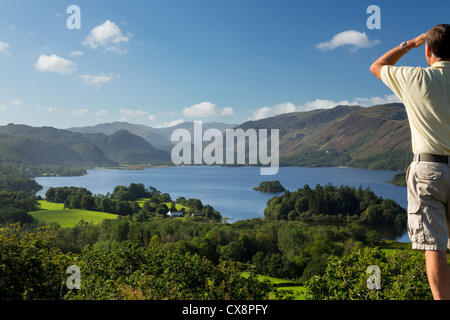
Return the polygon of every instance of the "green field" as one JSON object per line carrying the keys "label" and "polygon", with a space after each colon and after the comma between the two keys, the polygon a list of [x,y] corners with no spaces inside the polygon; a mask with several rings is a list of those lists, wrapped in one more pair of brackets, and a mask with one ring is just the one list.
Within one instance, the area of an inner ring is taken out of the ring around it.
{"label": "green field", "polygon": [[[137,201],[141,208],[143,207],[144,203],[150,200],[149,198],[139,198]],[[183,209],[187,211],[189,208],[185,206],[181,205],[177,203],[175,205],[176,210],[180,210]],[[170,208],[171,204],[172,203],[163,203]]]}
{"label": "green field", "polygon": [[62,227],[71,227],[75,226],[78,222],[82,220],[86,222],[93,223],[98,223],[106,219],[114,219],[118,216],[116,215],[102,212],[90,211],[78,209],[64,209],[62,204],[53,203],[42,200],[44,201],[39,201],[41,206],[41,210],[32,212],[29,213],[37,222],[44,222],[47,224],[56,223]]}
{"label": "green field", "polygon": [[[294,281],[267,276],[263,275],[259,275],[257,279],[261,281],[268,280],[275,286],[278,291],[290,291],[286,295],[296,300],[305,300],[305,294],[306,288],[300,284]],[[243,271],[242,276],[247,277],[248,273]]]}

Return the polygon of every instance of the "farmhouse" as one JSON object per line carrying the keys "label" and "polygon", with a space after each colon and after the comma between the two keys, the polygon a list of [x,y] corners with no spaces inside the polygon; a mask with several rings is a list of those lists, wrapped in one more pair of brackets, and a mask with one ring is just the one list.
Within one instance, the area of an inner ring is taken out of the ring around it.
{"label": "farmhouse", "polygon": [[169,217],[184,217],[184,213],[179,211],[173,211],[173,212],[169,210],[169,211],[166,215]]}
{"label": "farmhouse", "polygon": [[192,213],[192,217],[202,217],[205,215],[201,212],[195,211],[196,212]]}

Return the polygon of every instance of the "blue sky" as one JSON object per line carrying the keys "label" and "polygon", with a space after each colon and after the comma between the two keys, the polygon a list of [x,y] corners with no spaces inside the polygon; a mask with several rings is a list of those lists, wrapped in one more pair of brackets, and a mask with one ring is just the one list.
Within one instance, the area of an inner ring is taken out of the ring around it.
{"label": "blue sky", "polygon": [[[370,64],[383,53],[403,41],[411,39],[439,23],[449,23],[450,1],[350,0],[343,1],[255,0],[132,0],[1,0],[0,8],[0,125],[13,123],[64,128],[116,121],[125,121],[156,127],[172,125],[184,121],[240,123],[281,113],[333,107],[338,104],[355,104],[367,106],[396,100],[388,89],[369,72]],[[405,55],[400,64],[426,66],[423,47]],[[366,22],[371,15],[366,12],[369,5],[377,5],[381,11],[381,29],[369,29]],[[71,4],[80,7],[80,29],[69,29],[66,23],[71,14],[66,12]]]}

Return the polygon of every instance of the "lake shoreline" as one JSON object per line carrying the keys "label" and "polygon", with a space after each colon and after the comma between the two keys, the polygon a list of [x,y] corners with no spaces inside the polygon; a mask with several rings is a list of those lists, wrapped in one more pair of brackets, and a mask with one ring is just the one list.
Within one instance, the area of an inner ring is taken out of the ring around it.
{"label": "lake shoreline", "polygon": [[[112,192],[114,187],[134,183],[142,183],[147,187],[152,186],[164,193],[168,193],[174,200],[180,197],[200,199],[204,203],[212,206],[231,222],[256,218],[264,218],[264,211],[267,201],[276,195],[256,191],[252,189],[263,181],[268,180],[268,176],[260,176],[259,167],[188,166],[168,166],[164,167],[153,167],[140,170],[108,169],[89,169],[87,175],[76,177],[40,177],[35,180],[44,188],[38,193],[43,196],[49,187],[59,187],[66,186],[83,187],[95,194],[101,194],[105,195]],[[357,188],[361,186],[364,189],[368,187],[377,195],[385,199],[392,199],[406,209],[406,188],[387,183],[398,172],[349,168],[323,167],[280,167],[279,172],[269,180],[279,180],[286,190],[292,192],[307,185],[313,188],[318,184],[322,185],[331,184],[337,187],[344,185]]]}

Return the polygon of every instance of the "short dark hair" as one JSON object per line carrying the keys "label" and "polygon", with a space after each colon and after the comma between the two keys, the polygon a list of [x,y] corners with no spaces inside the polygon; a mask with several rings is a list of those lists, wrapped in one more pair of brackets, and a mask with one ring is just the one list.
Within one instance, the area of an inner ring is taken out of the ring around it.
{"label": "short dark hair", "polygon": [[430,48],[432,53],[437,57],[445,60],[450,59],[450,24],[441,24],[432,28],[427,34],[427,39],[426,37],[427,44]]}

